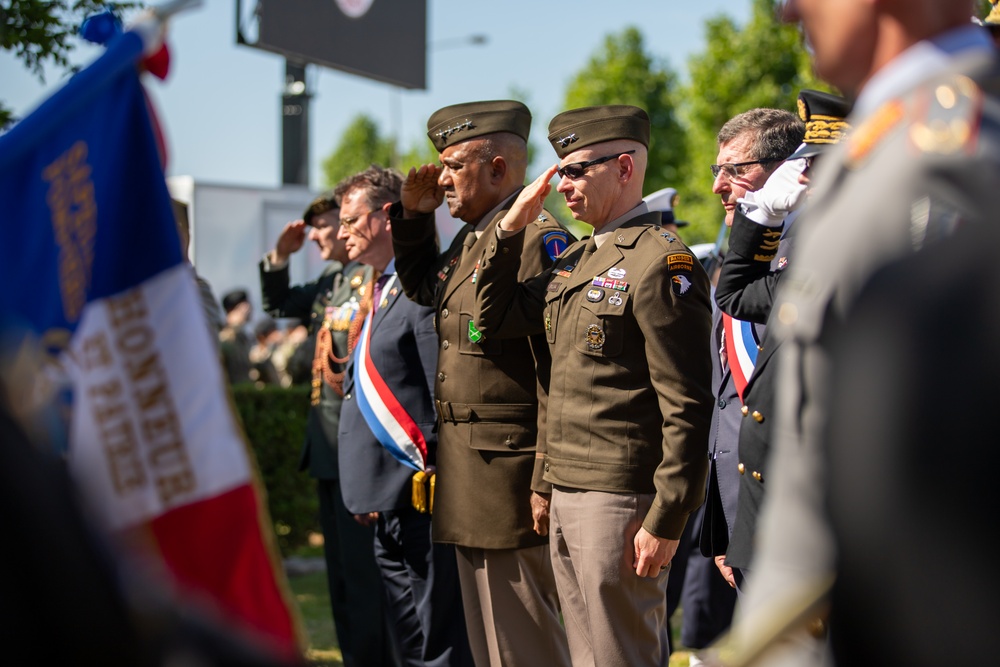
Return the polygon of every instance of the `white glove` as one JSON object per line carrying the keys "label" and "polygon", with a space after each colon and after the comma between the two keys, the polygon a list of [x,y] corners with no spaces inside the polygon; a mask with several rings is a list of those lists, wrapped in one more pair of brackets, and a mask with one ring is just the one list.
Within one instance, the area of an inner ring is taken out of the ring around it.
{"label": "white glove", "polygon": [[769,227],[778,227],[787,215],[801,206],[805,199],[805,194],[808,186],[799,182],[799,177],[806,168],[807,161],[802,158],[785,162],[774,171],[760,190],[746,193],[745,197],[738,199],[738,203],[742,204],[747,218],[759,224]]}

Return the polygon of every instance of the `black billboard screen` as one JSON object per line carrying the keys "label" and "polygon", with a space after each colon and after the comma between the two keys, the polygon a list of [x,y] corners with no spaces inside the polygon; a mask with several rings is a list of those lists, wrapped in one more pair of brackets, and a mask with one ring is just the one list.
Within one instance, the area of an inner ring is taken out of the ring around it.
{"label": "black billboard screen", "polygon": [[426,85],[426,0],[258,0],[255,13],[257,21],[257,41],[249,45],[280,54],[290,59],[329,67],[411,89],[424,89]]}

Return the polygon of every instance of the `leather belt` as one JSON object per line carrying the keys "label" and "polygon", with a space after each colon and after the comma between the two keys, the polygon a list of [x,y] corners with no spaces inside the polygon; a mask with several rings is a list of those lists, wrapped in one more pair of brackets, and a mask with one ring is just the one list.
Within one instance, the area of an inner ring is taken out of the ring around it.
{"label": "leather belt", "polygon": [[443,421],[460,423],[471,422],[492,422],[533,421],[537,420],[537,404],[469,404],[435,400],[438,414]]}

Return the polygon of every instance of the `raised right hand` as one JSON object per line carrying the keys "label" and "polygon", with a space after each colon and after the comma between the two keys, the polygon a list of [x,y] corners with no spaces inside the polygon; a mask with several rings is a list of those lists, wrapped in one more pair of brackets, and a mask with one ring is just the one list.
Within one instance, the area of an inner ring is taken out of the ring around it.
{"label": "raised right hand", "polygon": [[410,168],[401,190],[401,202],[405,214],[425,214],[433,212],[442,203],[444,196],[444,191],[438,184],[438,179],[441,169],[437,165],[427,164],[418,168]]}
{"label": "raised right hand", "polygon": [[281,233],[272,252],[271,261],[280,264],[285,263],[291,254],[300,250],[304,243],[307,234],[305,221],[301,220],[296,220],[286,224]]}

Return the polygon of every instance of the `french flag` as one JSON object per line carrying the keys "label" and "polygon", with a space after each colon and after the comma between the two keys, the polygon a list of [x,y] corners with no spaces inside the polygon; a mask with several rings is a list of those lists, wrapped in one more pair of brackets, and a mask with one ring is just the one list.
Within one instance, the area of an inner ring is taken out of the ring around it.
{"label": "french flag", "polygon": [[132,30],[112,38],[104,54],[0,139],[1,267],[5,289],[0,291],[0,327],[7,342],[17,332],[19,349],[41,349],[36,386],[19,398],[47,413],[63,415],[51,430],[64,432],[64,456],[93,517],[113,535],[139,536],[144,558],[160,562],[164,585],[266,650],[290,659],[302,655],[302,634],[277,552],[255,464],[229,400],[215,345],[200,305],[190,266],[184,260],[137,63],[143,58],[143,39]]}

